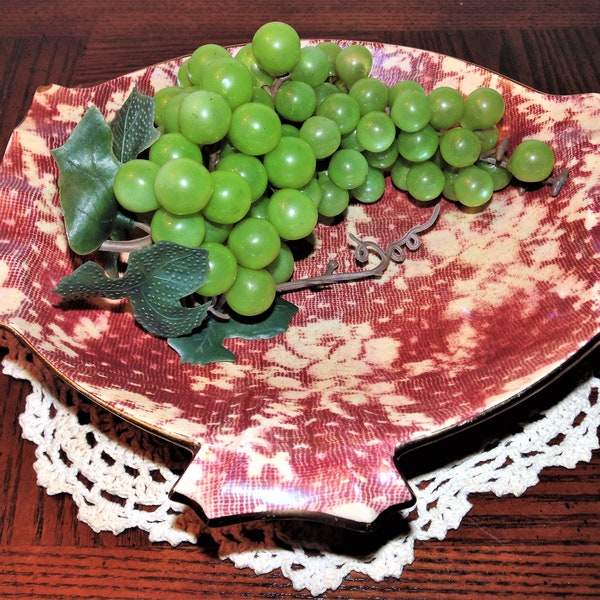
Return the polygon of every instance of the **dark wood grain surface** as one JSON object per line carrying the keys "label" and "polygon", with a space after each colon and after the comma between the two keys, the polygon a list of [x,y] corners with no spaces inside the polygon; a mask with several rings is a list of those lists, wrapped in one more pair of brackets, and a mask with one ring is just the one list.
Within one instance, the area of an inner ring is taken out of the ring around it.
{"label": "dark wood grain surface", "polygon": [[[225,2],[148,0],[124,2],[6,0],[0,4],[0,154],[4,151],[9,135],[24,116],[36,88],[52,82],[68,86],[92,84],[176,56],[188,54],[202,43],[244,44],[264,21],[283,20],[293,25],[303,37],[333,37],[382,41],[446,53],[478,64],[550,94],[600,92],[600,3],[594,0],[431,1],[336,0],[329,2],[306,0],[287,2],[229,0]],[[186,545],[177,548],[149,541],[145,533],[135,529],[122,534],[96,533],[77,520],[75,504],[69,496],[50,496],[36,484],[33,468],[35,445],[22,441],[17,417],[24,408],[29,384],[0,375],[0,598],[303,598],[278,571],[260,576],[219,559],[214,550]],[[571,470],[553,467],[543,471],[540,482],[518,498],[483,495],[472,496],[473,508],[460,526],[443,540],[417,544],[415,562],[406,568],[401,578],[375,582],[357,573],[347,578],[340,588],[322,596],[328,598],[520,598],[530,594],[540,598],[599,598],[600,590],[600,452],[596,451],[591,461]],[[558,399],[581,373],[581,366],[542,394],[538,401],[546,404]],[[598,350],[585,361],[586,370],[600,365]],[[492,430],[503,426],[499,420],[485,425]],[[422,460],[436,460],[434,452]]]}

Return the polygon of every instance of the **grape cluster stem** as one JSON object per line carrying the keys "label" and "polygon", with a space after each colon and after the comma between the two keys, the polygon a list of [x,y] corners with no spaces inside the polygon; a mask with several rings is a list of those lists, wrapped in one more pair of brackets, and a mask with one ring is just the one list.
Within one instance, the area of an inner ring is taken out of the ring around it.
{"label": "grape cluster stem", "polygon": [[150,228],[146,223],[135,221],[134,224],[134,228],[142,231],[146,234],[141,237],[125,240],[107,240],[100,246],[99,250],[103,251],[119,253],[128,253],[145,247],[149,247],[152,243],[152,239],[150,233]]}
{"label": "grape cluster stem", "polygon": [[363,271],[338,273],[335,272],[339,265],[335,259],[329,262],[324,273],[318,276],[285,282],[277,285],[276,290],[281,293],[309,288],[317,288],[342,283],[360,280],[381,275],[388,267],[390,262],[401,263],[407,258],[404,248],[414,252],[419,249],[421,245],[419,234],[424,232],[434,225],[440,214],[440,204],[436,204],[430,217],[425,223],[413,227],[401,238],[390,244],[384,249],[376,243],[371,241],[362,241],[350,233],[350,238],[355,244],[355,257],[358,262],[363,264],[367,262],[372,252],[378,255],[380,261],[375,267]]}

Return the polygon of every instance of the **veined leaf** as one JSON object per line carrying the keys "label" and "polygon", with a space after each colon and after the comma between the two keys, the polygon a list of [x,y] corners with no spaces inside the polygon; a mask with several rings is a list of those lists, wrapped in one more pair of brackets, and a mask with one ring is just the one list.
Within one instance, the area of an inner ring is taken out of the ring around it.
{"label": "veined leaf", "polygon": [[136,85],[110,124],[113,135],[112,149],[117,159],[122,163],[126,162],[135,158],[143,151],[152,145],[160,135],[159,130],[154,127],[154,101],[152,97],[140,93]]}
{"label": "veined leaf", "polygon": [[69,245],[75,253],[82,255],[95,251],[111,234],[118,211],[117,203],[113,193],[113,179],[120,166],[112,151],[113,136],[109,126],[98,109],[92,105],[86,112],[64,145],[51,151],[61,171],[58,181],[60,192],[60,199]]}
{"label": "veined leaf", "polygon": [[131,253],[127,269],[123,277],[117,279],[109,278],[97,263],[90,261],[85,263],[68,276],[61,280],[54,291],[67,299],[101,296],[111,299],[129,298],[136,319],[140,325],[153,334],[163,337],[175,337],[185,335],[201,325],[206,317],[210,303],[193,307],[183,307],[180,300],[192,294],[205,282],[208,266],[208,252],[199,248],[189,248],[167,241],[162,241]]}
{"label": "veined leaf", "polygon": [[224,340],[232,338],[251,339],[265,339],[273,337],[287,330],[290,322],[298,309],[295,305],[277,296],[272,308],[260,319],[241,320],[239,317],[231,316],[229,320],[223,320],[209,319],[201,331],[186,336],[168,339],[169,345],[179,353],[183,362],[205,365],[210,363],[226,361],[232,362],[236,360],[235,355],[223,345]]}

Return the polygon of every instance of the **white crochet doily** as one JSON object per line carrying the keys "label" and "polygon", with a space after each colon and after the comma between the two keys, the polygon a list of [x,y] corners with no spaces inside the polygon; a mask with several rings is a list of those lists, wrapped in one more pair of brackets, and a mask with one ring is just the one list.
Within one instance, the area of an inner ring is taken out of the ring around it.
{"label": "white crochet doily", "polygon": [[[493,421],[498,437],[492,440],[475,429],[467,439],[467,452],[426,472],[407,473],[412,489],[417,491],[417,504],[411,511],[391,517],[383,531],[368,536],[309,522],[250,523],[223,528],[207,528],[192,509],[169,498],[169,492],[191,458],[187,453],[125,422],[74,392],[71,388],[56,378],[39,360],[13,338],[0,332],[0,344],[9,349],[3,360],[4,374],[31,382],[33,388],[20,419],[24,438],[37,444],[35,468],[38,482],[49,494],[70,493],[78,507],[78,517],[95,531],[112,531],[115,535],[133,526],[147,531],[152,542],[199,544],[210,538],[218,545],[221,558],[231,560],[238,568],[248,567],[261,574],[279,568],[296,590],[307,589],[313,596],[338,587],[351,571],[363,573],[377,582],[386,577],[400,578],[405,565],[412,563],[415,540],[443,539],[449,530],[457,528],[471,507],[468,496],[477,492],[491,492],[497,495],[519,495],[538,482],[539,471],[549,466],[575,467],[578,462],[591,460],[592,450],[599,447],[600,402],[596,402],[600,380],[594,376],[592,360],[583,361],[568,377],[568,383],[548,390],[547,407],[538,399],[535,414],[524,403],[515,413]],[[451,445],[438,455],[447,456]],[[421,460],[417,454],[409,466]]]}

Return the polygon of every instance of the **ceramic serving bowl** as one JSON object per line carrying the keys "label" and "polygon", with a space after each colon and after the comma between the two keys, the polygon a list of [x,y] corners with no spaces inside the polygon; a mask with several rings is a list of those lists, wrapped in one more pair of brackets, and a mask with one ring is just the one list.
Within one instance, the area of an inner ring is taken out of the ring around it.
{"label": "ceramic serving bowl", "polygon": [[[571,169],[570,179],[556,198],[545,186],[522,195],[515,187],[499,192],[484,211],[472,215],[443,200],[437,224],[421,236],[422,246],[378,278],[286,295],[299,309],[286,333],[270,340],[230,340],[238,361],[200,366],[185,365],[164,340],[143,333],[135,323],[126,303],[95,301],[65,305],[51,290],[80,260],[69,250],[59,206],[56,166],[49,150],[62,145],[91,103],[110,119],[136,84],[146,94],[174,83],[181,59],[168,61],[91,88],[68,89],[54,85],[38,90],[24,122],[13,133],[0,169],[0,322],[34,350],[61,377],[96,402],[136,424],[191,450],[195,456],[173,490],[194,504],[211,524],[269,516],[299,516],[330,519],[356,527],[368,527],[387,508],[410,505],[414,498],[393,460],[404,449],[456,430],[517,400],[546,382],[596,344],[599,338],[600,170],[600,95],[561,96],[544,95],[472,64],[430,52],[403,47],[368,43],[374,57],[373,74],[389,84],[402,79],[416,79],[428,90],[446,84],[466,93],[479,86],[492,86],[504,95],[507,106],[502,133],[515,143],[528,136],[548,141],[555,149],[558,170]],[[379,204],[351,206],[343,223],[319,226],[317,248],[298,268],[295,278],[318,274],[335,257],[343,270],[356,270],[349,234],[386,245],[429,218],[432,208],[417,206],[390,185]]]}

